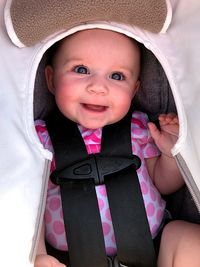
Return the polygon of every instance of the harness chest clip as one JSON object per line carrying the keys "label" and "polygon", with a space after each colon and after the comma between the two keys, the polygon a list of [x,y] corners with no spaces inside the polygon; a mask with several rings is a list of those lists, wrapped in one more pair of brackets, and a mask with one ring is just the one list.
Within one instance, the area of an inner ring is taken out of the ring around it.
{"label": "harness chest clip", "polygon": [[59,185],[66,182],[70,180],[74,180],[93,179],[96,186],[104,183],[104,177],[107,175],[124,170],[125,169],[132,165],[135,171],[140,167],[141,163],[139,158],[134,155],[130,157],[114,156],[106,156],[96,153],[98,154],[91,154],[85,159],[76,163],[66,167],[59,171],[54,171],[51,175],[51,181],[55,184]]}

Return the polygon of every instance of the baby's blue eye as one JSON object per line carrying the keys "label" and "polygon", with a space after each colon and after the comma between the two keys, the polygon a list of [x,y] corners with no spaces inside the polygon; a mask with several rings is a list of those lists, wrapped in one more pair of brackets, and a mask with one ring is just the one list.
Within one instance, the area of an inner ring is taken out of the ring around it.
{"label": "baby's blue eye", "polygon": [[74,69],[75,72],[81,74],[89,74],[89,71],[87,67],[83,66],[76,66]]}
{"label": "baby's blue eye", "polygon": [[125,77],[122,73],[118,72],[115,72],[111,74],[111,79],[112,79],[116,80],[121,81],[125,79]]}

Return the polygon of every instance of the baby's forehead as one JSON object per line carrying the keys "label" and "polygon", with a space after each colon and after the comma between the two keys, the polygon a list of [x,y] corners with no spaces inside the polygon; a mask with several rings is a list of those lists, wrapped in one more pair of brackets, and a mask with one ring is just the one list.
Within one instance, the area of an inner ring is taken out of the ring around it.
{"label": "baby's forehead", "polygon": [[63,52],[70,51],[78,54],[83,46],[87,49],[89,45],[97,46],[102,50],[104,46],[113,49],[113,47],[117,47],[119,50],[119,55],[127,51],[131,51],[130,58],[132,54],[135,58],[135,54],[138,54],[140,58],[140,44],[134,39],[126,35],[113,30],[98,29],[94,28],[95,29],[89,29],[78,31],[64,38],[57,42],[49,48],[48,55],[49,60],[47,64],[52,65],[55,60],[62,55]]}
{"label": "baby's forehead", "polygon": [[[104,39],[108,39],[109,37],[114,39],[115,38],[122,38],[127,39],[134,40],[135,43],[137,43],[136,40],[130,37],[125,34],[114,30],[109,29],[97,28],[94,28],[90,29],[86,29],[80,30],[74,33],[69,35],[61,40],[62,41],[64,42],[69,40],[72,39],[83,38],[83,41],[86,37],[90,37],[94,40],[97,38]],[[86,40],[87,42],[87,39]]]}

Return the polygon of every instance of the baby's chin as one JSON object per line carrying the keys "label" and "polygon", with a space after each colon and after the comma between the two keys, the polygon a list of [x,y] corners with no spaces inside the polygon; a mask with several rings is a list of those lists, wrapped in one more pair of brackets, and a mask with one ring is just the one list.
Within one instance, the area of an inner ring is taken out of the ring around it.
{"label": "baby's chin", "polygon": [[80,125],[85,128],[88,129],[94,130],[99,128],[103,128],[104,126],[109,125],[116,123],[123,118],[121,118],[121,117],[119,118],[111,118],[99,119],[99,120],[97,119],[87,120],[83,118],[80,119],[75,121],[78,125]]}
{"label": "baby's chin", "polygon": [[87,129],[95,130],[96,129],[102,128],[108,124],[98,124],[84,123],[78,123],[78,124]]}
{"label": "baby's chin", "polygon": [[110,124],[105,122],[91,121],[78,121],[77,123],[83,127],[87,129],[96,130],[94,129],[102,128],[107,125]]}

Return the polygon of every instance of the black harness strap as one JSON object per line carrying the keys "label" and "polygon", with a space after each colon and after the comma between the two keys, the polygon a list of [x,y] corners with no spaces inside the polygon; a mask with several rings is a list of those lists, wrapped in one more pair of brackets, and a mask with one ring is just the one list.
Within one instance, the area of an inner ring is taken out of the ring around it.
{"label": "black harness strap", "polygon": [[52,175],[53,181],[60,186],[66,233],[69,249],[70,262],[72,267],[87,267],[91,266],[100,267],[108,267],[106,256],[102,230],[95,189],[95,185],[105,183],[107,191],[116,240],[119,262],[126,266],[149,267],[155,267],[156,263],[152,240],[147,220],[142,196],[136,172],[136,170],[140,164],[137,157],[132,155],[130,130],[131,120],[131,113],[122,120],[116,124],[104,127],[102,135],[102,146],[100,154],[88,155],[86,149],[84,142],[76,124],[66,119],[63,115],[59,114],[52,119],[47,120],[47,127],[51,137],[55,152],[56,166],[56,170]]}
{"label": "black harness strap", "polygon": [[[71,179],[66,173],[58,173],[64,171],[66,166],[73,166],[74,163],[86,160],[88,156],[85,145],[76,124],[66,119],[60,114],[60,116],[56,116],[52,119],[47,121],[47,127],[51,137],[55,153],[56,167],[56,171],[52,174],[52,178],[56,184],[60,184],[61,195],[63,211],[66,235],[68,243],[69,258],[71,267],[87,267],[91,266],[100,267],[108,267],[107,260],[99,211],[98,207],[94,179]],[[89,166],[87,164],[83,164],[83,173]],[[73,167],[71,172],[77,174]],[[77,166],[77,172],[81,171]],[[67,181],[65,177],[69,178]]]}
{"label": "black harness strap", "polygon": [[149,267],[156,267],[156,259],[151,235],[147,218],[142,194],[136,171],[140,166],[140,160],[136,155],[133,159],[132,153],[131,138],[131,120],[132,114],[128,114],[120,123],[104,127],[103,131],[102,146],[102,154],[106,156],[119,156],[127,158],[132,158],[132,164],[121,171],[109,175],[105,177],[105,182],[113,225],[117,247],[117,255],[119,262],[126,266]]}

